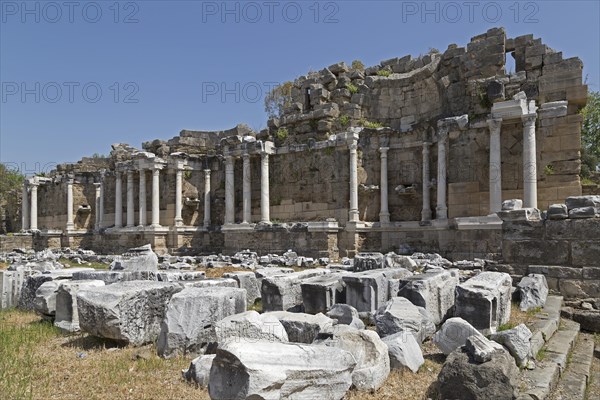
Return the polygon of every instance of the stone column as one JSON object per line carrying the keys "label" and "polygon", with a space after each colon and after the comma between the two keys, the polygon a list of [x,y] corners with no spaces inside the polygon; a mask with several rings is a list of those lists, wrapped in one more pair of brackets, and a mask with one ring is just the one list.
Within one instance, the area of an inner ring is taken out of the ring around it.
{"label": "stone column", "polygon": [[204,227],[209,227],[211,220],[211,201],[210,197],[211,191],[211,186],[210,182],[211,170],[206,168],[204,171],[204,176],[205,180],[204,185],[204,218],[203,223]]}
{"label": "stone column", "polygon": [[31,186],[30,191],[31,198],[30,205],[30,229],[33,231],[38,229],[37,221],[38,217],[37,204],[37,192],[39,184],[38,182],[31,182],[29,185]]}
{"label": "stone column", "polygon": [[438,160],[437,183],[437,196],[436,219],[448,219],[446,200],[447,170],[446,160],[448,132],[448,128],[444,127],[439,127],[438,138]]}
{"label": "stone column", "polygon": [[251,223],[251,175],[250,158],[250,154],[244,153],[242,157],[243,159],[243,218],[242,223],[246,224]]}
{"label": "stone column", "polygon": [[126,213],[127,223],[126,227],[134,227],[135,223],[134,195],[134,189],[133,170],[129,169],[127,172],[127,209]]}
{"label": "stone column", "polygon": [[234,160],[232,156],[226,156],[225,159],[226,174],[225,179],[225,224],[233,224],[235,221],[235,196],[234,192],[235,188],[234,183]]}
{"label": "stone column", "polygon": [[351,222],[359,222],[358,199],[358,182],[357,171],[358,167],[357,162],[357,143],[355,139],[349,146],[350,156],[350,197],[349,220]]}
{"label": "stone column", "polygon": [[116,170],[115,175],[116,180],[115,181],[115,228],[121,228],[123,224],[122,221],[122,179],[121,172],[117,171]]}
{"label": "stone column", "polygon": [[147,209],[146,198],[147,194],[146,181],[146,171],[143,167],[139,171],[139,226],[143,227],[147,225]]}
{"label": "stone column", "polygon": [[386,224],[390,222],[390,215],[388,207],[388,153],[389,147],[379,147],[380,155],[381,166],[380,181],[380,224]]}
{"label": "stone column", "polygon": [[261,154],[261,223],[270,223],[270,207],[269,166],[269,154],[263,151]]}
{"label": "stone column", "polygon": [[94,229],[97,230],[100,228],[100,220],[101,220],[100,216],[101,214],[100,209],[101,187],[101,183],[94,183],[95,189],[95,206],[94,210],[95,216],[95,222]]}
{"label": "stone column", "polygon": [[522,115],[523,127],[523,168],[524,190],[524,207],[529,208],[537,208],[537,176],[536,153],[536,137],[535,126],[537,115],[536,113]]}
{"label": "stone column", "polygon": [[430,221],[432,217],[431,207],[430,190],[431,186],[430,185],[430,147],[431,143],[427,142],[423,142],[423,147],[422,154],[423,158],[422,173],[422,216],[421,221]]}
{"label": "stone column", "polygon": [[489,166],[489,209],[490,213],[495,213],[501,210],[502,199],[501,170],[501,129],[502,119],[498,118],[487,120],[490,131],[490,143]]}
{"label": "stone column", "polygon": [[68,179],[67,182],[67,217],[66,230],[72,230],[74,229],[73,198],[73,179]]}
{"label": "stone column", "polygon": [[22,202],[22,231],[25,231],[29,229],[29,196],[27,184],[26,182],[23,183]]}
{"label": "stone column", "polygon": [[175,204],[175,212],[174,225],[179,227],[183,225],[182,212],[182,199],[183,177],[183,170],[177,167],[176,171]]}
{"label": "stone column", "polygon": [[100,215],[99,220],[99,226],[100,228],[104,227],[104,199],[105,189],[104,178],[104,174],[101,175],[100,190],[100,200],[99,211]]}
{"label": "stone column", "polygon": [[160,181],[160,169],[155,166],[152,170],[152,212],[151,227],[160,227],[160,187],[159,189]]}

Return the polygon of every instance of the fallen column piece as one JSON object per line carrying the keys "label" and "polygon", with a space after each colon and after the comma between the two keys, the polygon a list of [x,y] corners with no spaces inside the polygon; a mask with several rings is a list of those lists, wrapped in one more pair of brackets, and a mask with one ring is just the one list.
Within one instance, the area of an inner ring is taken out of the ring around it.
{"label": "fallen column piece", "polygon": [[342,399],[352,384],[352,375],[356,362],[352,354],[341,349],[332,347],[259,341],[254,343],[232,341],[222,345],[217,349],[210,373],[209,384],[209,396],[214,400],[262,399]]}
{"label": "fallen column piece", "polygon": [[359,330],[346,325],[336,325],[332,331],[333,332],[320,334],[314,342],[315,345],[338,348],[352,353],[357,363],[356,367],[352,373],[352,383],[358,390],[367,391],[376,390],[381,387],[387,378],[390,372],[390,360],[387,346],[381,339],[376,332],[369,330]]}
{"label": "fallen column piece", "polygon": [[301,285],[303,303],[305,312],[310,314],[325,313],[330,310],[333,305],[337,303],[343,303],[346,299],[345,285],[342,279],[342,273],[332,273],[330,274],[316,277],[305,280]]}
{"label": "fallen column piece", "polygon": [[356,308],[360,312],[371,312],[376,310],[384,304],[389,298],[389,279],[397,279],[412,275],[411,272],[403,268],[396,269],[385,269],[373,270],[350,274],[344,274],[342,278],[346,286],[346,303]]}
{"label": "fallen column piece", "polygon": [[77,293],[81,290],[105,286],[104,281],[98,280],[93,280],[89,281],[62,281],[58,287],[56,295],[56,313],[54,325],[63,331],[72,332],[77,332],[80,330],[79,319],[79,315],[77,303]]}
{"label": "fallen column piece", "polygon": [[246,311],[246,291],[243,289],[223,287],[201,288],[190,287],[183,290],[172,297],[168,305],[164,319],[161,324],[161,329],[157,344],[158,355],[162,357],[170,357],[180,354],[200,354],[207,344],[216,341],[214,330],[214,324],[225,317]]}
{"label": "fallen column piece", "polygon": [[458,274],[454,271],[449,271],[445,270],[413,275],[400,279],[398,294],[391,295],[404,297],[411,301],[414,305],[424,307],[429,313],[434,324],[438,325],[444,321],[450,314],[455,301],[455,289],[459,282]]}
{"label": "fallen column piece", "polygon": [[301,286],[302,282],[306,279],[321,275],[329,274],[332,271],[322,268],[318,268],[309,270],[287,274],[270,276],[263,278],[261,292],[263,311],[290,311],[303,312],[303,302]]}
{"label": "fallen column piece", "polygon": [[483,272],[461,284],[456,287],[456,295],[454,316],[461,317],[483,333],[488,334],[495,332],[499,326],[508,322],[510,318],[510,309],[512,278],[507,273],[493,272]]}
{"label": "fallen column piece", "polygon": [[137,345],[153,342],[157,339],[160,332],[160,325],[164,318],[168,302],[174,294],[182,290],[180,284],[146,281],[129,281],[96,288],[90,288],[77,292],[77,304],[79,315],[79,322],[81,329],[93,335],[116,340]]}

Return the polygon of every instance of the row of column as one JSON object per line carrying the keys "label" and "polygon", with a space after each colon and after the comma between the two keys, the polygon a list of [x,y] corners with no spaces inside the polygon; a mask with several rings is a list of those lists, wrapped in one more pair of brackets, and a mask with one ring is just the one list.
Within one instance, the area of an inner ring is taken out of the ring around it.
{"label": "row of column", "polygon": [[[160,227],[160,168],[152,168],[152,182],[151,227]],[[176,173],[175,198],[175,209],[174,226],[183,226],[182,210],[183,208],[183,169],[177,168]],[[126,227],[135,227],[134,189],[134,180],[133,169],[126,172],[127,180],[127,196],[126,219]],[[146,186],[146,169],[139,169],[139,226],[147,226]],[[115,227],[119,228],[123,227],[122,187],[123,185],[121,173],[116,172],[115,194],[116,198],[115,203]],[[204,226],[210,226],[210,198],[211,192],[210,179],[211,173],[210,169],[205,169],[204,172],[205,183],[204,188],[204,218],[203,222]]]}
{"label": "row of column", "polygon": [[[535,124],[537,117],[537,113],[529,113],[521,116],[523,127],[523,148],[522,152],[523,160],[523,201],[524,207],[528,208],[537,207],[537,174],[536,145]],[[502,118],[493,118],[487,121],[490,131],[489,177],[490,207],[490,212],[494,213],[500,211],[502,206],[501,163],[501,132]]]}
{"label": "row of column", "polygon": [[[225,160],[225,224],[230,225],[235,223],[235,183],[234,168],[235,158],[231,155],[226,155]],[[265,152],[261,152],[261,171],[260,202],[261,217],[259,222],[266,223],[270,222],[269,178],[269,155]],[[242,223],[247,224],[251,223],[251,172],[250,155],[245,152],[242,156],[243,165],[242,168],[242,192],[243,196],[242,203]]]}
{"label": "row of column", "polygon": [[[524,207],[537,207],[537,179],[535,125],[537,114],[531,113],[522,116],[523,126],[523,167]],[[490,131],[489,180],[490,212],[500,211],[502,200],[501,171],[501,143],[500,138],[502,119],[494,117],[488,121]],[[441,126],[438,131],[437,151],[438,149],[436,219],[447,219],[447,149],[449,127]],[[349,145],[350,181],[349,222],[359,222],[358,197],[358,183],[357,140],[352,140]],[[33,181],[23,186],[22,221],[23,229],[37,230],[37,192],[38,182]],[[235,224],[235,212],[234,157],[228,154],[225,158],[225,224]],[[380,147],[381,172],[380,177],[380,224],[390,223],[390,216],[388,204],[388,155],[389,147]],[[432,216],[430,205],[430,170],[429,163],[431,142],[424,142],[422,152],[423,158],[422,179],[423,183],[422,208],[422,221],[431,220]],[[269,185],[269,155],[264,151],[261,155],[261,222],[270,222]],[[242,224],[251,224],[251,178],[250,155],[246,153],[242,154],[243,165],[243,201]],[[159,208],[160,196],[160,168],[152,168],[152,204],[151,227],[160,227],[160,212]],[[134,170],[127,170],[127,194],[126,227],[135,227],[134,192]],[[147,222],[146,191],[146,169],[139,169],[139,226],[145,226]],[[176,169],[175,226],[183,226],[182,211],[183,169]],[[117,170],[115,190],[115,228],[123,227],[122,212],[122,174]],[[104,206],[104,183],[96,183],[96,226],[100,228],[103,224]],[[204,205],[204,226],[210,226],[210,170],[205,168]],[[68,179],[67,184],[67,230],[74,230],[73,199],[73,179]]]}
{"label": "row of column", "polygon": [[[523,169],[524,207],[537,207],[537,176],[535,123],[537,117],[536,113],[522,115],[523,129]],[[493,118],[487,121],[490,131],[489,178],[490,213],[501,211],[502,199],[501,170],[501,142],[500,137],[502,118]],[[437,180],[436,219],[448,219],[447,196],[447,152],[449,127],[441,125],[438,131],[437,152],[438,150]],[[428,221],[432,219],[430,192],[431,186],[429,158],[431,142],[424,141],[422,152],[423,165],[422,170],[422,206],[421,221]],[[380,221],[382,225],[390,222],[390,217],[388,205],[388,168],[387,155],[389,147],[379,147],[381,164],[380,183]],[[350,152],[350,210],[349,221],[358,221],[357,179],[356,142],[349,146]]]}

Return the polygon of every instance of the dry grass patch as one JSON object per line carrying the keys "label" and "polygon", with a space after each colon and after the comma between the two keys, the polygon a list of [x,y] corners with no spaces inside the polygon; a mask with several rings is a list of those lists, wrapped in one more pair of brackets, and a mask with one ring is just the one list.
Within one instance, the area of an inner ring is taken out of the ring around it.
{"label": "dry grass patch", "polygon": [[[86,334],[63,335],[50,323],[40,321],[39,317],[33,313],[14,310],[0,311],[0,399],[51,399],[70,400],[89,399],[93,400],[186,399],[209,400],[208,391],[184,382],[180,370],[188,367],[191,357],[182,357],[166,360],[157,357],[154,344],[141,347],[122,346],[114,342],[93,337]],[[445,358],[429,340],[423,344],[425,363],[417,373],[395,370],[391,372],[384,386],[373,394],[352,390],[346,395],[346,400],[409,399],[425,399],[429,397]]]}
{"label": "dry grass patch", "polygon": [[96,262],[85,262],[81,264],[76,263],[71,260],[64,258],[60,258],[58,261],[62,264],[67,268],[77,268],[81,267],[88,268],[93,268],[99,270],[105,270],[109,268],[109,264],[100,263]]}
{"label": "dry grass patch", "polygon": [[9,264],[1,262],[0,263],[0,270],[6,270],[9,266]]}
{"label": "dry grass patch", "polygon": [[141,347],[122,347],[113,342],[95,338],[85,334],[65,336],[47,322],[41,322],[35,314],[11,310],[0,312],[0,391],[2,399],[120,399],[180,399],[184,398],[209,399],[208,393],[184,382],[180,370],[189,366],[190,358],[179,357],[169,360],[159,358],[153,345]]}
{"label": "dry grass patch", "polygon": [[417,373],[413,373],[409,370],[405,369],[401,370],[392,370],[390,374],[382,387],[373,393],[364,392],[360,392],[356,390],[350,390],[344,400],[387,400],[391,399],[414,400],[420,400],[432,397],[435,390],[435,383],[444,361],[445,357],[430,340],[422,344],[422,348],[425,361]]}
{"label": "dry grass patch", "polygon": [[240,272],[251,272],[252,270],[236,267],[230,266],[219,268],[199,268],[195,271],[204,271],[207,278],[222,278],[225,273]]}
{"label": "dry grass patch", "polygon": [[509,322],[498,327],[498,331],[508,330],[514,328],[522,323],[529,327],[530,327],[531,323],[537,319],[536,316],[540,311],[540,309],[534,309],[527,311],[521,311],[518,302],[511,302],[511,314]]}

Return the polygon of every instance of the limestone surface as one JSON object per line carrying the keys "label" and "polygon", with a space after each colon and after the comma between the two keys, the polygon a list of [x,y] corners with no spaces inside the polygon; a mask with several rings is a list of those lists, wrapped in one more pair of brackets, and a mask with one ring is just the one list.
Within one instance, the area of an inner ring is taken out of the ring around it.
{"label": "limestone surface", "polygon": [[474,328],[471,324],[459,317],[455,317],[449,319],[443,324],[441,328],[433,337],[433,342],[443,353],[447,355],[451,353],[455,350],[465,345],[468,338],[472,336],[477,336],[484,337],[481,333]]}
{"label": "limestone surface", "polygon": [[139,345],[156,341],[160,332],[160,326],[164,318],[168,303],[174,294],[179,292],[183,289],[179,284],[147,281],[127,281],[101,287],[87,288],[77,293],[77,303],[80,329],[93,335]]}
{"label": "limestone surface", "polygon": [[360,330],[344,325],[338,325],[331,334],[323,334],[315,340],[314,345],[338,348],[350,352],[354,357],[357,364],[352,373],[352,383],[358,390],[369,391],[376,390],[382,386],[390,371],[390,360],[387,346],[380,338],[376,332],[368,330]]}
{"label": "limestone surface", "polygon": [[214,400],[253,399],[342,399],[353,383],[352,374],[356,365],[355,358],[350,352],[334,347],[259,341],[251,343],[232,341],[219,346],[210,371],[209,386],[209,396]]}
{"label": "limestone surface", "polygon": [[67,332],[78,332],[80,329],[77,296],[78,291],[90,288],[102,287],[105,286],[105,282],[100,280],[76,281],[68,280],[70,281],[57,281],[60,282],[56,295],[56,313],[54,325],[60,329]]}
{"label": "limestone surface", "polygon": [[548,295],[548,285],[545,276],[540,274],[530,274],[529,276],[523,277],[517,286],[520,297],[520,304],[519,306],[522,311],[533,309],[544,306]]}
{"label": "limestone surface", "polygon": [[212,288],[185,288],[170,299],[161,327],[157,343],[157,351],[159,356],[167,358],[182,354],[199,354],[204,350],[208,343],[217,341],[214,329],[214,324],[226,317],[246,311],[246,289],[219,287]]}
{"label": "limestone surface", "polygon": [[253,310],[233,315],[222,319],[215,324],[216,341],[220,344],[230,341],[244,342],[251,343],[260,340],[270,342],[288,342],[289,340],[287,333],[284,327],[277,317],[268,313],[260,314]]}
{"label": "limestone surface", "polygon": [[407,368],[416,373],[424,361],[423,355],[419,344],[415,338],[412,332],[402,331],[382,338],[383,342],[387,345],[390,359],[390,367],[393,369],[398,369]]}

